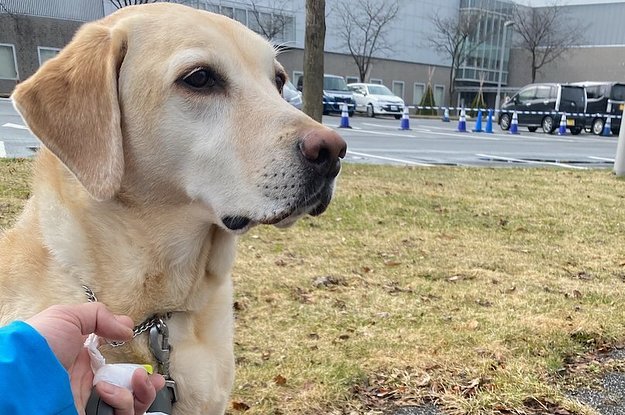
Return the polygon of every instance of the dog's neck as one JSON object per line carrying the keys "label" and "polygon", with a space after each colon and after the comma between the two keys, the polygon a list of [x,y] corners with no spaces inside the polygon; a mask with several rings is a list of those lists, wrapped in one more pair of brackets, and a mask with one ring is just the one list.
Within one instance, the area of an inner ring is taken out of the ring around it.
{"label": "dog's neck", "polygon": [[[57,173],[39,180],[34,192],[42,238],[46,247],[55,246],[55,252],[49,252],[53,266],[75,278],[77,291],[83,285],[87,285],[97,293],[100,300],[116,311],[125,313],[139,321],[156,312],[199,310],[206,305],[206,291],[229,278],[234,259],[232,245],[236,243],[235,236],[212,224],[201,207],[191,203],[172,205],[147,206],[139,203],[130,203],[122,197],[102,202],[93,200],[60,162],[50,154],[42,153],[36,163],[54,163],[54,169],[46,168],[46,172],[53,171]],[[120,289],[132,295],[119,296]]]}

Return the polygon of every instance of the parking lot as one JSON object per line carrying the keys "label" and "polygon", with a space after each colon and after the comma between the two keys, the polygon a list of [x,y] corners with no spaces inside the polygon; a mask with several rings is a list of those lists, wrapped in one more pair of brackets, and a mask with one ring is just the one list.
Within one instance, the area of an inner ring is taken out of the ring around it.
{"label": "parking lot", "polygon": [[[551,135],[540,132],[531,133],[525,129],[520,129],[520,135],[513,135],[503,131],[495,125],[493,134],[468,132],[462,133],[457,131],[457,122],[453,121],[445,123],[437,119],[423,119],[411,118],[410,123],[411,131],[399,130],[400,122],[392,118],[370,118],[355,116],[350,118],[351,129],[341,129],[336,127],[340,124],[340,116],[326,116],[323,120],[324,124],[338,130],[348,143],[348,153],[346,160],[350,162],[423,166],[449,165],[502,167],[519,166],[527,167],[538,166],[552,166],[575,169],[598,168],[612,168],[616,152],[617,137],[604,137],[585,133],[575,136],[570,135],[560,136],[556,134]],[[470,119],[467,123],[467,130],[471,130],[475,122]]]}
{"label": "parking lot", "polygon": [[[399,130],[400,122],[392,118],[371,118],[356,116],[350,118],[351,129],[339,128],[341,118],[337,116],[324,116],[323,124],[338,130],[348,143],[348,153],[345,161],[357,163],[389,164],[420,166],[446,165],[503,167],[518,166],[555,166],[574,169],[599,168],[611,168],[615,157],[617,137],[605,137],[584,133],[577,136],[548,135],[540,132],[531,133],[523,128],[520,135],[512,135],[495,126],[493,134],[468,132],[464,133],[457,132],[457,122],[445,123],[437,119],[410,119],[411,130]],[[8,100],[0,100],[0,157],[28,157],[34,155],[39,143],[28,130]],[[473,129],[474,121],[469,120],[467,130]]]}

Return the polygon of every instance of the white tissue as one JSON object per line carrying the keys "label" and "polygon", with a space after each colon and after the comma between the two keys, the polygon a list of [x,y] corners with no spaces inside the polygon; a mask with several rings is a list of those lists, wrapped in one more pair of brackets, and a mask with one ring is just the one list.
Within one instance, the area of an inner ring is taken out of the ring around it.
{"label": "white tissue", "polygon": [[106,364],[105,359],[97,348],[99,345],[99,338],[94,334],[90,334],[85,342],[85,347],[88,350],[91,362],[91,367],[94,374],[93,384],[94,386],[101,381],[103,381],[132,391],[131,379],[133,374],[136,369],[141,368],[145,369],[143,366],[135,364]]}

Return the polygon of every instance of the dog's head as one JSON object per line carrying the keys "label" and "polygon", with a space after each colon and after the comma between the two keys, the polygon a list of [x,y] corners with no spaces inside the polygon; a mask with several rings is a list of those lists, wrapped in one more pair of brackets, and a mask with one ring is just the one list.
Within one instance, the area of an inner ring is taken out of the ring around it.
{"label": "dog's head", "polygon": [[258,223],[289,225],[302,215],[323,213],[329,202],[347,145],[335,132],[317,123],[284,101],[280,92],[287,77],[270,44],[240,24],[225,17],[173,4],[153,4],[123,9],[100,21],[84,25],[67,47],[15,90],[12,99],[30,128],[48,149],[59,158],[94,199],[107,200],[119,195],[139,201],[198,203],[211,219],[228,229],[241,232]]}

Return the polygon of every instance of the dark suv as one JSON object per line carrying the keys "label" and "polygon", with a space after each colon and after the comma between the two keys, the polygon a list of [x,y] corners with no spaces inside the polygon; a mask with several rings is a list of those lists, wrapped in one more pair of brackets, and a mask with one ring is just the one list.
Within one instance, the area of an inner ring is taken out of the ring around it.
{"label": "dark suv", "polygon": [[611,130],[613,134],[618,135],[621,123],[621,119],[615,116],[622,116],[625,105],[625,84],[614,82],[578,82],[572,84],[585,87],[587,100],[586,111],[586,129],[597,135],[601,135],[603,131],[608,115],[612,115],[611,120]]}
{"label": "dark suv", "polygon": [[[347,83],[343,77],[334,75],[324,74],[323,83],[323,115],[332,114],[332,113],[341,114],[343,103],[348,104],[348,114],[350,117],[354,114],[356,102],[352,91],[347,88]],[[297,88],[299,91],[303,91],[303,76],[300,76],[297,83]]]}
{"label": "dark suv", "polygon": [[499,120],[499,124],[503,130],[509,130],[513,113],[517,110],[518,125],[527,127],[530,132],[535,132],[540,126],[545,133],[552,133],[558,128],[563,113],[566,113],[566,126],[574,136],[584,130],[585,120],[586,95],[583,87],[573,85],[552,83],[529,84],[517,92],[512,98],[502,105]]}

